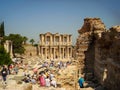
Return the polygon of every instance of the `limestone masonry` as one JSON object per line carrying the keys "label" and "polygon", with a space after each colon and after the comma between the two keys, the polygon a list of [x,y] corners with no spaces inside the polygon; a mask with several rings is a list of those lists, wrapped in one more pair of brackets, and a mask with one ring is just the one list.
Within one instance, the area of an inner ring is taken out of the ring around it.
{"label": "limestone masonry", "polygon": [[65,59],[69,59],[67,60],[71,59],[72,55],[72,35],[64,34],[57,34],[59,33],[53,34],[49,32],[48,32],[44,34],[40,34],[40,38],[39,49],[39,55],[40,55],[42,59],[47,59],[45,60],[50,59],[48,60],[56,59],[60,59],[58,60]]}
{"label": "limestone masonry", "polygon": [[104,86],[110,90],[119,90],[120,88],[120,84],[119,86],[120,80],[120,43],[120,26],[115,26],[111,28],[109,29],[111,30],[106,30],[104,23],[99,19],[101,18],[86,18],[85,20],[84,18],[84,23],[81,29],[79,30],[78,31],[79,35],[77,39],[76,46],[74,52],[75,50],[75,55],[74,55],[78,62],[79,75],[81,73],[83,73],[85,75],[85,79],[87,80],[91,80],[91,81],[95,79],[96,78],[100,84]]}

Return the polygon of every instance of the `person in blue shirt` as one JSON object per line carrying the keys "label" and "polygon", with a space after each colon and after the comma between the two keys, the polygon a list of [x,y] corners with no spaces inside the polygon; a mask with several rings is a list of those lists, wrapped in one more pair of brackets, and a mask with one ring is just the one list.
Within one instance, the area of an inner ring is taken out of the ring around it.
{"label": "person in blue shirt", "polygon": [[82,77],[81,78],[80,77],[78,81],[80,88],[84,88],[84,78]]}

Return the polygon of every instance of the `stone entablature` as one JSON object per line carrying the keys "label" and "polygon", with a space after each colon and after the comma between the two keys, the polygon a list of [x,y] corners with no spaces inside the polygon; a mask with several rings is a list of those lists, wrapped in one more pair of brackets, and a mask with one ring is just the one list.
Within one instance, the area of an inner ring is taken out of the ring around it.
{"label": "stone entablature", "polygon": [[51,45],[49,46],[58,45],[72,45],[72,38],[71,40],[72,35],[64,34],[57,34],[59,33],[53,34],[49,32],[48,32],[44,34],[40,34],[40,45],[45,45],[43,46],[47,45],[45,46]]}
{"label": "stone entablature", "polygon": [[64,34],[57,34],[59,33],[53,34],[49,32],[48,32],[44,34],[40,34],[40,38],[39,49],[39,55],[40,55],[42,59],[51,59],[49,60],[56,59],[61,59],[59,60],[64,59],[71,59],[72,57],[72,35]]}

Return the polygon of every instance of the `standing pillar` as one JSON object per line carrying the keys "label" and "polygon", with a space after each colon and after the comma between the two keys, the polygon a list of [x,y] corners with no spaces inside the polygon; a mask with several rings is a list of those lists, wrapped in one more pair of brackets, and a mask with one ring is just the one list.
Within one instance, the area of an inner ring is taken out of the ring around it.
{"label": "standing pillar", "polygon": [[55,38],[55,34],[53,38],[54,38],[54,45],[56,45]]}
{"label": "standing pillar", "polygon": [[62,54],[63,52],[62,51],[62,47],[60,48],[61,54],[60,52],[61,56],[61,60],[63,56]]}
{"label": "standing pillar", "polygon": [[55,48],[53,48],[53,59],[55,59]]}
{"label": "standing pillar", "polygon": [[52,59],[54,59],[54,48],[52,46]]}
{"label": "standing pillar", "polygon": [[41,51],[41,49],[39,45],[38,47],[38,55],[40,55]]}
{"label": "standing pillar", "polygon": [[69,53],[70,51],[70,58],[72,58],[72,48],[71,46]]}
{"label": "standing pillar", "polygon": [[59,59],[61,59],[61,47],[59,45]]}
{"label": "standing pillar", "polygon": [[51,46],[49,49],[49,59],[51,59]]}
{"label": "standing pillar", "polygon": [[53,45],[53,39],[51,34],[50,39],[50,45]]}
{"label": "standing pillar", "polygon": [[46,54],[45,57],[47,60],[47,48],[46,46],[45,50]]}
{"label": "standing pillar", "polygon": [[61,36],[59,36],[59,50],[58,48],[59,52],[59,59],[61,59]]}
{"label": "standing pillar", "polygon": [[10,52],[12,58],[13,56],[13,45],[11,41],[11,43],[10,46],[11,44],[10,49],[11,49]]}
{"label": "standing pillar", "polygon": [[46,48],[45,46],[44,53],[45,51],[44,58],[45,60],[46,58]]}
{"label": "standing pillar", "polygon": [[41,50],[41,57],[43,60],[43,48],[41,47],[40,46]]}
{"label": "standing pillar", "polygon": [[63,60],[64,58],[64,47],[63,49]]}
{"label": "standing pillar", "polygon": [[47,41],[46,36],[46,34],[44,37],[45,42],[44,40],[46,46],[47,42],[46,44]]}
{"label": "standing pillar", "polygon": [[54,48],[54,57],[56,60],[56,55],[57,51],[56,53],[56,48]]}
{"label": "standing pillar", "polygon": [[61,45],[61,36],[59,36],[59,45]]}
{"label": "standing pillar", "polygon": [[68,34],[67,37],[67,44],[68,46],[69,39]]}
{"label": "standing pillar", "polygon": [[8,50],[9,47],[8,42],[8,39],[5,43],[5,45],[7,53],[9,52],[9,48]]}
{"label": "standing pillar", "polygon": [[69,59],[69,47],[67,47],[67,59]]}
{"label": "standing pillar", "polygon": [[64,48],[64,58],[66,58],[66,48]]}

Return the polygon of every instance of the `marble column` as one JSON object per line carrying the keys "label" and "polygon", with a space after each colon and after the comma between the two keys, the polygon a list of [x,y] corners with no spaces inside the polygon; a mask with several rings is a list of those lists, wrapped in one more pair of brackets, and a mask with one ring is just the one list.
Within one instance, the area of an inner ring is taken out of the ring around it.
{"label": "marble column", "polygon": [[67,59],[69,59],[69,47],[67,47]]}
{"label": "marble column", "polygon": [[52,47],[50,47],[50,61],[52,58]]}
{"label": "marble column", "polygon": [[46,58],[46,53],[47,55],[46,50],[46,46],[44,50],[45,51],[44,58],[45,60]]}
{"label": "marble column", "polygon": [[50,38],[50,45],[53,45],[53,40],[51,35]]}
{"label": "marble column", "polygon": [[70,59],[72,56],[72,48],[70,48]]}
{"label": "marble column", "polygon": [[11,46],[10,47],[11,51],[10,49],[11,53],[10,51],[11,57],[13,57],[13,45],[11,41]]}
{"label": "marble column", "polygon": [[69,42],[69,36],[67,34],[67,45]]}
{"label": "marble column", "polygon": [[64,55],[64,47],[63,50],[63,58],[65,58]]}
{"label": "marble column", "polygon": [[41,57],[43,60],[43,48],[41,47],[40,46],[41,50]]}
{"label": "marble column", "polygon": [[61,45],[61,36],[59,36],[59,45]]}
{"label": "marble column", "polygon": [[59,46],[59,59],[61,59],[61,46]]}
{"label": "marble column", "polygon": [[54,34],[54,45],[56,45],[55,36]]}
{"label": "marble column", "polygon": [[55,48],[53,48],[53,59],[55,59]]}

